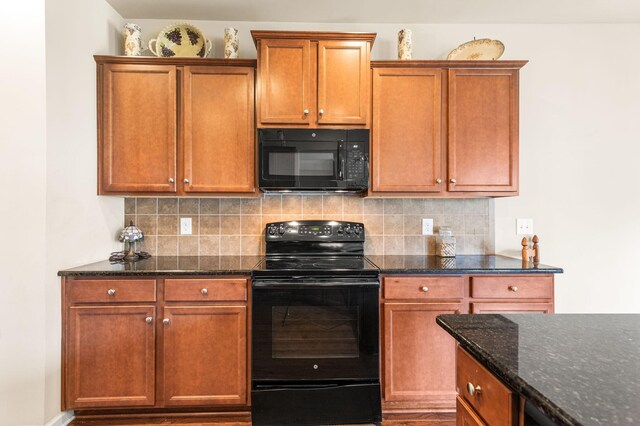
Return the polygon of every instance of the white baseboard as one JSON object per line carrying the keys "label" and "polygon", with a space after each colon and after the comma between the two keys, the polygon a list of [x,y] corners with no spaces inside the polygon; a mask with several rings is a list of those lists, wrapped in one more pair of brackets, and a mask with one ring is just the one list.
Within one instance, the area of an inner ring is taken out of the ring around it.
{"label": "white baseboard", "polygon": [[45,426],[67,426],[74,418],[74,412],[72,411],[64,411],[66,412],[62,412],[58,415],[45,424]]}

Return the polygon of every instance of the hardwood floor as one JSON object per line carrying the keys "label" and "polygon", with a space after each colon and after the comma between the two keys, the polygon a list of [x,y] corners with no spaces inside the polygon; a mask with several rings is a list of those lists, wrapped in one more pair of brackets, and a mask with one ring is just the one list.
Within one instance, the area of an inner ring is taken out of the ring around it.
{"label": "hardwood floor", "polygon": [[[247,416],[224,416],[207,418],[199,417],[171,417],[164,416],[160,417],[136,418],[123,418],[106,420],[76,419],[69,426],[147,426],[170,425],[209,426],[250,426],[251,422]],[[410,414],[401,413],[403,414],[386,414],[382,423],[383,426],[455,426],[455,413],[432,413]]]}

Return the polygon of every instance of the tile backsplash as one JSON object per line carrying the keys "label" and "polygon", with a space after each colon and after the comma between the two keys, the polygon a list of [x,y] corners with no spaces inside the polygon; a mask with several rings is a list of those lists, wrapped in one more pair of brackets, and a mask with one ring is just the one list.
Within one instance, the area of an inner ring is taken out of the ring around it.
{"label": "tile backsplash", "polygon": [[[422,218],[434,218],[435,233],[440,226],[446,225],[451,227],[456,238],[458,254],[490,254],[494,252],[493,199],[431,199],[401,198],[385,199],[363,198],[351,195],[266,195],[260,198],[125,198],[124,223],[134,222],[144,233],[146,239],[136,247],[157,256],[188,255],[258,255],[264,253],[264,227],[268,222],[304,219],[327,219],[363,222],[366,230],[365,253],[371,255],[422,255],[435,253],[435,236],[421,236]],[[179,222],[182,217],[192,218],[192,235],[180,235]]]}

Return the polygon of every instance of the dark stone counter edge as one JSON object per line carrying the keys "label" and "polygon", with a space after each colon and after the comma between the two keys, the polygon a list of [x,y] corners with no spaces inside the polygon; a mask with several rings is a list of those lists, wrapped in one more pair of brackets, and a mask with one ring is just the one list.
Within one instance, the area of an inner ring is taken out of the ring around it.
{"label": "dark stone counter edge", "polygon": [[178,275],[189,276],[216,275],[251,275],[253,269],[244,269],[242,270],[159,270],[129,271],[78,271],[70,270],[58,272],[58,276],[72,277],[85,276],[174,276]]}
{"label": "dark stone counter edge", "polygon": [[[59,271],[57,276],[119,276],[132,275],[139,276],[200,275],[250,275],[254,269],[222,270],[143,270],[139,271],[131,270],[115,271],[67,270]],[[452,275],[475,274],[491,274],[495,275],[504,274],[559,274],[564,272],[561,268],[547,269],[457,269],[453,270],[449,269],[415,269],[380,269],[380,273],[388,275],[399,274],[434,275]]]}
{"label": "dark stone counter edge", "polygon": [[504,383],[513,390],[539,409],[552,420],[560,425],[577,426],[581,424],[573,418],[520,377],[506,369],[487,352],[467,339],[450,327],[438,316],[435,321],[439,325],[459,342],[460,346],[468,352],[482,365],[490,371]]}
{"label": "dark stone counter edge", "polygon": [[400,268],[394,269],[390,269],[380,268],[380,273],[389,275],[394,274],[419,274],[450,275],[473,274],[556,274],[560,274],[564,272],[562,268],[536,269],[520,269],[516,268],[512,269],[463,269],[426,269],[410,268],[404,269]]}

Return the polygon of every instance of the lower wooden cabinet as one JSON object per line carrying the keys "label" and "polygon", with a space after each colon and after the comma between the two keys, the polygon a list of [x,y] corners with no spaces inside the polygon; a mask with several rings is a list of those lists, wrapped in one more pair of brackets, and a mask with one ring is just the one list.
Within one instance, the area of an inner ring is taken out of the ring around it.
{"label": "lower wooden cabinet", "polygon": [[487,426],[481,419],[467,403],[461,398],[458,395],[456,398],[456,425],[459,426]]}
{"label": "lower wooden cabinet", "polygon": [[455,399],[455,342],[435,321],[436,316],[442,314],[459,314],[462,310],[461,303],[384,303],[384,398],[385,402],[417,400],[431,408],[451,408]]}
{"label": "lower wooden cabinet", "polygon": [[241,405],[247,402],[247,351],[246,338],[247,310],[246,306],[181,306],[165,308],[163,322],[164,343],[163,348],[164,398],[166,406],[225,405]]}
{"label": "lower wooden cabinet", "polygon": [[80,408],[151,406],[155,405],[155,306],[75,306],[68,309],[66,380],[66,400],[68,408]]}
{"label": "lower wooden cabinet", "polygon": [[163,409],[190,407],[248,406],[248,307],[246,302],[249,279],[236,276],[224,278],[148,278],[104,279],[99,277],[77,279],[63,278],[63,339],[62,364],[63,410],[128,409],[136,408]]}

